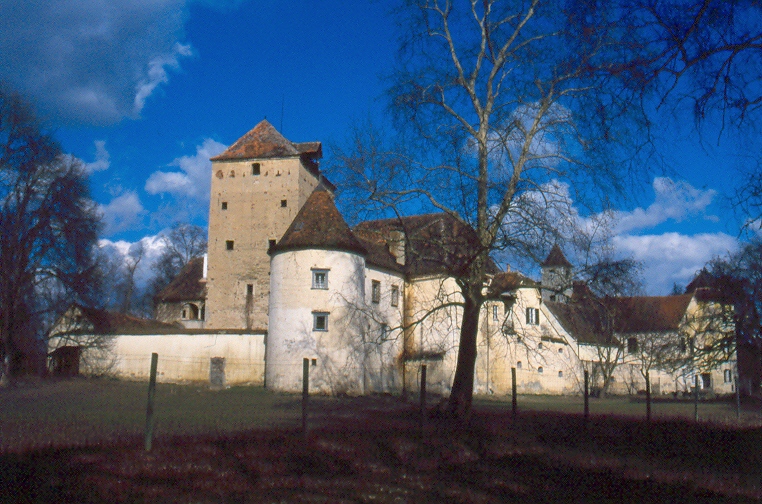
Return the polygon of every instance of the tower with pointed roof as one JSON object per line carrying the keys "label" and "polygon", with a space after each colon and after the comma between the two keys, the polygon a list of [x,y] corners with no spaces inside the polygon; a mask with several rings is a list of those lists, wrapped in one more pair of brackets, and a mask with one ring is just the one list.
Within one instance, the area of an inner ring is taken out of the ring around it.
{"label": "tower with pointed roof", "polygon": [[571,298],[573,290],[573,278],[572,265],[565,256],[559,245],[555,244],[547,257],[541,264],[542,278],[541,282],[542,288],[542,297],[544,301],[567,302]]}
{"label": "tower with pointed roof", "polygon": [[206,327],[212,329],[266,330],[268,326],[268,313],[270,262],[268,251],[283,235],[314,189],[321,184],[330,192],[335,188],[320,173],[318,162],[323,153],[320,142],[293,143],[287,139],[268,122],[263,120],[221,154],[211,159],[212,163],[209,221]]}

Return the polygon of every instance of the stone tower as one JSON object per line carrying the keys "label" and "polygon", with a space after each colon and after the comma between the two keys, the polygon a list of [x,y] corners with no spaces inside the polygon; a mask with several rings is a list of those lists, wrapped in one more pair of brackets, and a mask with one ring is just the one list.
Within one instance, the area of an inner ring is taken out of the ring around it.
{"label": "stone tower", "polygon": [[541,263],[542,277],[541,283],[542,287],[542,296],[544,301],[568,302],[572,295],[573,287],[573,280],[572,265],[567,259],[558,244],[554,245],[546,259]]}
{"label": "stone tower", "polygon": [[268,251],[283,235],[312,192],[321,182],[332,191],[334,187],[321,176],[318,165],[322,150],[320,142],[293,143],[286,139],[268,121],[264,120],[224,152],[212,159],[212,175],[209,218],[206,327],[216,329],[266,330],[268,325],[268,313],[270,262]]}

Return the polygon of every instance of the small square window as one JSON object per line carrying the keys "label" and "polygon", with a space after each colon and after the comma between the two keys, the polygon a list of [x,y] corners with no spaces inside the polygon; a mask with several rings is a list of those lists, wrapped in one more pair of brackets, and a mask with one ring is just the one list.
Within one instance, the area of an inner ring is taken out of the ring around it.
{"label": "small square window", "polygon": [[391,306],[396,307],[398,306],[399,302],[399,287],[396,285],[392,285],[391,290]]}
{"label": "small square window", "polygon": [[542,366],[541,366],[539,367],[538,368],[538,372],[539,374],[543,374],[544,370]]}
{"label": "small square window", "polygon": [[563,377],[563,371],[558,371],[558,377],[561,378]]}
{"label": "small square window", "polygon": [[328,270],[324,269],[312,269],[312,289],[328,289]]}
{"label": "small square window", "polygon": [[312,367],[316,367],[317,363],[317,359],[312,357],[311,362]]}
{"label": "small square window", "polygon": [[313,312],[313,331],[328,331],[328,312]]}
{"label": "small square window", "polygon": [[234,250],[234,241],[232,240],[227,240],[226,243],[226,250]]}
{"label": "small square window", "polygon": [[223,210],[227,210],[228,208],[228,203],[226,202],[222,202],[221,205],[221,209]]}
{"label": "small square window", "polygon": [[538,349],[541,350],[543,349],[543,344],[541,341],[537,346]]}
{"label": "small square window", "polygon": [[381,293],[381,286],[380,282],[376,280],[372,280],[372,302],[375,303],[380,303]]}
{"label": "small square window", "polygon": [[268,241],[268,250],[272,250],[276,245],[276,240],[272,239],[271,239],[269,240]]}
{"label": "small square window", "polygon": [[562,354],[563,352],[563,348],[559,348],[558,351],[559,354]]}
{"label": "small square window", "polygon": [[287,201],[288,200],[285,199],[281,200],[280,205],[282,208],[286,208],[287,206]]}
{"label": "small square window", "polygon": [[261,170],[260,163],[252,163],[251,168],[252,166],[252,175],[260,175]]}
{"label": "small square window", "polygon": [[516,366],[517,369],[522,369],[522,361],[517,361]]}
{"label": "small square window", "polygon": [[254,287],[253,284],[247,284],[247,296],[252,296],[254,291]]}

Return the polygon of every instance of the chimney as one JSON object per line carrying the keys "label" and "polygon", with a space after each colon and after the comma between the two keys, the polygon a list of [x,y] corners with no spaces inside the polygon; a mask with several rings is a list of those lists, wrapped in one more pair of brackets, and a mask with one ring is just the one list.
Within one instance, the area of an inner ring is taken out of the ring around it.
{"label": "chimney", "polygon": [[387,243],[388,248],[390,253],[395,257],[396,261],[399,265],[405,265],[405,234],[401,231],[395,230],[390,232],[390,237]]}

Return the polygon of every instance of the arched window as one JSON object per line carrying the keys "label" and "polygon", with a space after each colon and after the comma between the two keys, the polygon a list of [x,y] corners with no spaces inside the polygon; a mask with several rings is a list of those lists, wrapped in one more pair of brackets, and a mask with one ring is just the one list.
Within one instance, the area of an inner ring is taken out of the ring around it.
{"label": "arched window", "polygon": [[199,308],[194,304],[190,303],[186,303],[182,308],[181,317],[184,320],[199,320]]}

